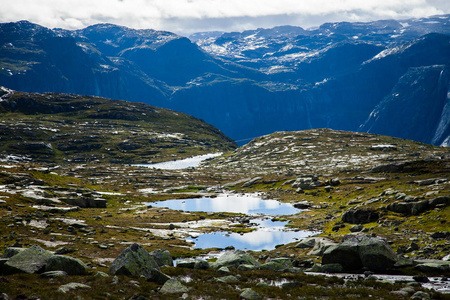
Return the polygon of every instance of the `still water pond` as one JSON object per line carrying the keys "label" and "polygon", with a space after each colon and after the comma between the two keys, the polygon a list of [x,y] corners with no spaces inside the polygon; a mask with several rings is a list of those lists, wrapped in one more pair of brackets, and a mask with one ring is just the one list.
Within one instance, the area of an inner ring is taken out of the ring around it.
{"label": "still water pond", "polygon": [[[231,246],[237,249],[246,249],[255,251],[264,250],[272,250],[278,245],[294,242],[303,238],[316,234],[316,232],[297,230],[298,231],[291,230],[285,226],[288,222],[273,221],[269,218],[259,218],[251,220],[253,231],[242,234],[232,232],[220,231],[210,233],[202,234],[190,240],[195,243],[194,247],[203,249],[210,248],[224,248]],[[265,200],[253,195],[228,195],[224,194],[214,198],[205,197],[201,198],[170,200],[148,203],[146,204],[156,207],[164,207],[175,210],[181,210],[191,212],[223,212],[242,213],[248,215],[292,215],[303,211],[287,203],[282,203],[276,200]]]}
{"label": "still water pond", "polygon": [[280,215],[292,215],[300,212],[303,210],[298,209],[287,203],[282,203],[276,200],[265,200],[253,195],[220,195],[214,198],[204,197],[200,198],[167,200],[149,203],[147,204],[156,207],[166,207],[173,210],[181,210],[191,212],[225,212],[249,214]]}
{"label": "still water pond", "polygon": [[316,234],[316,232],[306,231],[297,231],[287,230],[285,226],[287,222],[272,221],[269,219],[257,219],[252,221],[252,223],[256,223],[256,230],[248,233],[241,234],[230,232],[231,233],[220,231],[211,233],[203,234],[189,241],[191,241],[195,243],[194,247],[202,249],[213,248],[221,248],[223,249],[229,246],[232,246],[237,249],[245,249],[254,251],[269,250],[273,250],[278,245],[294,242],[306,237]]}

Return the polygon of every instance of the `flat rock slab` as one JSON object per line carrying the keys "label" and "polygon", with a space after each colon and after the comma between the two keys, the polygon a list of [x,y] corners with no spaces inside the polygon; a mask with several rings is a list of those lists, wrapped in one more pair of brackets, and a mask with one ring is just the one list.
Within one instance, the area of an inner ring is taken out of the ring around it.
{"label": "flat rock slab", "polygon": [[58,288],[58,291],[64,293],[65,293],[69,292],[73,290],[86,289],[90,289],[91,287],[87,285],[79,283],[69,283],[64,285],[63,285]]}
{"label": "flat rock slab", "polygon": [[53,256],[53,253],[49,251],[43,249],[37,245],[33,245],[33,246],[15,255],[8,260],[9,261],[4,264],[8,267],[15,273],[35,273],[42,269],[47,264],[49,259]]}

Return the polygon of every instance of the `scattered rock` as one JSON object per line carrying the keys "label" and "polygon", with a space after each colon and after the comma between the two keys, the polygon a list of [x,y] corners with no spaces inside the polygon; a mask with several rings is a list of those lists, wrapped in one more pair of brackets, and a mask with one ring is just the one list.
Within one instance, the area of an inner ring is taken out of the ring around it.
{"label": "scattered rock", "polygon": [[171,277],[156,269],[152,269],[151,272],[151,276],[147,278],[147,280],[158,283],[159,284],[163,284],[167,282],[167,281],[171,279]]}
{"label": "scattered rock", "polygon": [[188,291],[188,288],[180,283],[177,279],[172,278],[165,282],[161,289],[160,290],[161,293],[166,294],[184,293]]}
{"label": "scattered rock", "polygon": [[244,264],[257,266],[259,268],[260,264],[256,259],[246,252],[242,250],[235,250],[233,251],[229,251],[225,252],[222,256],[219,257],[215,264],[217,268],[224,266],[237,268],[240,265],[244,265]]}
{"label": "scattered rock", "polygon": [[351,271],[360,270],[363,268],[373,271],[384,271],[394,266],[397,261],[397,258],[394,252],[385,240],[379,238],[363,235],[346,235],[338,245],[331,246],[323,253],[322,260],[322,264],[332,264],[336,263],[341,264],[345,271]]}
{"label": "scattered rock", "polygon": [[54,255],[49,259],[47,264],[45,268],[46,272],[51,271],[64,271],[70,275],[86,275],[88,267],[79,259],[61,255]]}
{"label": "scattered rock", "polygon": [[439,260],[419,260],[415,262],[419,263],[414,268],[418,270],[425,273],[438,273],[442,274],[443,273],[450,272],[450,262],[443,261]]}
{"label": "scattered rock", "polygon": [[195,269],[205,270],[210,268],[210,264],[206,261],[201,259],[198,259],[195,261],[194,268]]}
{"label": "scattered rock", "polygon": [[152,255],[159,267],[160,266],[173,266],[173,260],[171,255],[169,251],[167,250],[162,249],[158,249],[151,252],[150,253],[151,257]]}
{"label": "scattered rock", "polygon": [[318,264],[313,264],[315,265],[311,268],[307,270],[313,272],[332,273],[343,273],[344,271],[344,269],[341,264],[336,263],[328,264],[322,264],[316,263]]}
{"label": "scattered rock", "polygon": [[25,248],[13,247],[9,247],[7,248],[6,248],[2,257],[3,258],[10,258],[17,254],[18,254],[23,251],[27,249]]}
{"label": "scattered rock", "polygon": [[134,243],[122,252],[113,262],[110,267],[110,275],[129,275],[138,276],[143,275],[147,277],[151,277],[151,270],[155,269],[159,270],[159,266],[154,259],[140,244]]}
{"label": "scattered rock", "polygon": [[220,267],[217,271],[217,273],[225,275],[228,274],[230,274],[230,272],[229,268],[224,266],[225,267]]}
{"label": "scattered rock", "polygon": [[241,294],[240,295],[240,299],[251,300],[257,300],[262,299],[262,296],[256,292],[254,291],[250,288],[245,288]]}
{"label": "scattered rock", "polygon": [[372,209],[370,208],[351,208],[345,212],[342,216],[342,221],[346,223],[355,224],[364,224],[374,222],[378,220],[379,216],[379,214]]}
{"label": "scattered rock", "polygon": [[10,269],[11,272],[16,273],[36,273],[43,269],[47,263],[49,259],[53,256],[53,253],[49,251],[43,249],[37,245],[33,245],[33,246],[22,251],[10,258],[5,264],[6,267]]}
{"label": "scattered rock", "polygon": [[69,283],[64,285],[63,285],[58,288],[58,291],[64,293],[65,293],[69,292],[73,290],[84,289],[90,289],[91,287],[87,285],[79,283]]}
{"label": "scattered rock", "polygon": [[308,255],[313,255],[322,256],[325,251],[329,248],[333,246],[337,245],[335,242],[329,239],[321,237],[316,237],[315,240],[314,248],[309,252],[308,251]]}
{"label": "scattered rock", "polygon": [[415,275],[417,276],[413,276],[413,279],[417,282],[421,283],[425,283],[430,282],[430,281],[427,276],[423,275]]}
{"label": "scattered rock", "polygon": [[305,238],[300,241],[295,247],[296,248],[305,249],[309,249],[314,247],[316,240],[316,238],[312,237],[308,237],[310,238]]}
{"label": "scattered rock", "polygon": [[296,208],[299,209],[307,209],[311,207],[312,205],[312,203],[308,201],[301,201],[299,202],[298,202],[292,205]]}
{"label": "scattered rock", "polygon": [[226,283],[237,282],[240,280],[235,276],[231,275],[226,275],[228,276],[224,276],[219,278],[214,278],[214,281],[222,283]]}
{"label": "scattered rock", "polygon": [[323,183],[322,182],[317,179],[319,178],[312,176],[314,177],[299,178],[292,184],[292,188],[296,189],[299,188],[303,190],[309,190],[317,188],[323,185]]}
{"label": "scattered rock", "polygon": [[359,232],[363,230],[364,229],[363,225],[355,225],[351,227],[348,229],[352,232]]}
{"label": "scattered rock", "polygon": [[246,182],[241,186],[243,187],[247,187],[251,186],[257,182],[257,181],[262,180],[262,177],[256,177]]}
{"label": "scattered rock", "polygon": [[430,295],[427,293],[421,291],[417,291],[419,292],[414,293],[411,297],[410,299],[414,300],[418,300],[431,299]]}

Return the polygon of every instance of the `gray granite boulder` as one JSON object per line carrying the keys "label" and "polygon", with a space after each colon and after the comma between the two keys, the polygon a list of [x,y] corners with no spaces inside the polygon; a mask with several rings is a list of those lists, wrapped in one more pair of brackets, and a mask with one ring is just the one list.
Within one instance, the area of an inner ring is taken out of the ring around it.
{"label": "gray granite boulder", "polygon": [[322,264],[340,264],[345,271],[355,271],[365,268],[372,271],[384,271],[393,267],[397,261],[397,256],[385,240],[380,238],[363,235],[353,235],[351,234],[344,237],[340,243],[329,248],[323,253],[322,260]]}
{"label": "gray granite boulder", "polygon": [[166,294],[184,293],[188,291],[188,288],[180,283],[177,279],[172,278],[164,283],[164,284],[160,290],[161,293]]}
{"label": "gray granite boulder", "polygon": [[43,249],[37,245],[33,245],[33,246],[24,250],[13,256],[5,263],[5,267],[12,273],[37,273],[43,270],[46,265],[48,261],[53,255],[53,253],[49,251]]}
{"label": "gray granite boulder", "polygon": [[79,283],[72,282],[74,283],[70,283],[60,286],[58,289],[59,292],[66,293],[74,290],[85,289],[90,289],[91,287],[87,285]]}
{"label": "gray granite boulder", "polygon": [[159,270],[159,266],[154,259],[140,244],[134,243],[122,252],[113,262],[110,267],[110,275],[129,275],[138,276],[143,275],[147,277],[151,277],[151,270],[155,269]]}
{"label": "gray granite boulder", "polygon": [[240,295],[240,299],[251,300],[257,300],[262,299],[262,296],[256,292],[254,291],[250,288],[245,288],[241,294]]}
{"label": "gray granite boulder", "polygon": [[253,265],[259,267],[260,263],[252,256],[246,252],[242,250],[235,250],[231,251],[228,251],[218,258],[215,264],[216,267],[219,268],[223,266],[232,267],[238,268],[241,265]]}
{"label": "gray granite boulder", "polygon": [[151,252],[150,253],[151,257],[152,255],[159,267],[160,266],[172,266],[174,265],[172,257],[169,251],[167,250],[162,249],[158,249]]}
{"label": "gray granite boulder", "polygon": [[63,271],[70,275],[86,275],[88,272],[88,267],[79,259],[66,256],[62,255],[54,255],[49,259],[47,264],[45,268],[46,272],[53,271]]}
{"label": "gray granite boulder", "polygon": [[352,208],[348,210],[342,215],[342,221],[346,223],[355,224],[364,224],[374,222],[378,220],[379,216],[379,214],[372,209],[368,208]]}

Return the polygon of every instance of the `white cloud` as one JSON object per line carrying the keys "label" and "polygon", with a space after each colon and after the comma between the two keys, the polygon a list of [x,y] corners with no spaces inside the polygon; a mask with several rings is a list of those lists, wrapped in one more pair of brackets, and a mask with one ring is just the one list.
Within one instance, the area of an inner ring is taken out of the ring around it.
{"label": "white cloud", "polygon": [[197,31],[219,30],[230,31],[289,24],[305,27],[316,26],[329,21],[367,21],[379,19],[394,18],[401,19],[415,17],[421,17],[437,14],[450,13],[450,1],[445,0],[314,0],[173,0],[19,0],[12,0],[2,4],[2,9],[0,13],[0,22],[16,21],[25,19],[52,28],[58,27],[71,29],[82,28],[93,24],[109,22],[135,28],[149,28],[172,31],[186,34]]}

